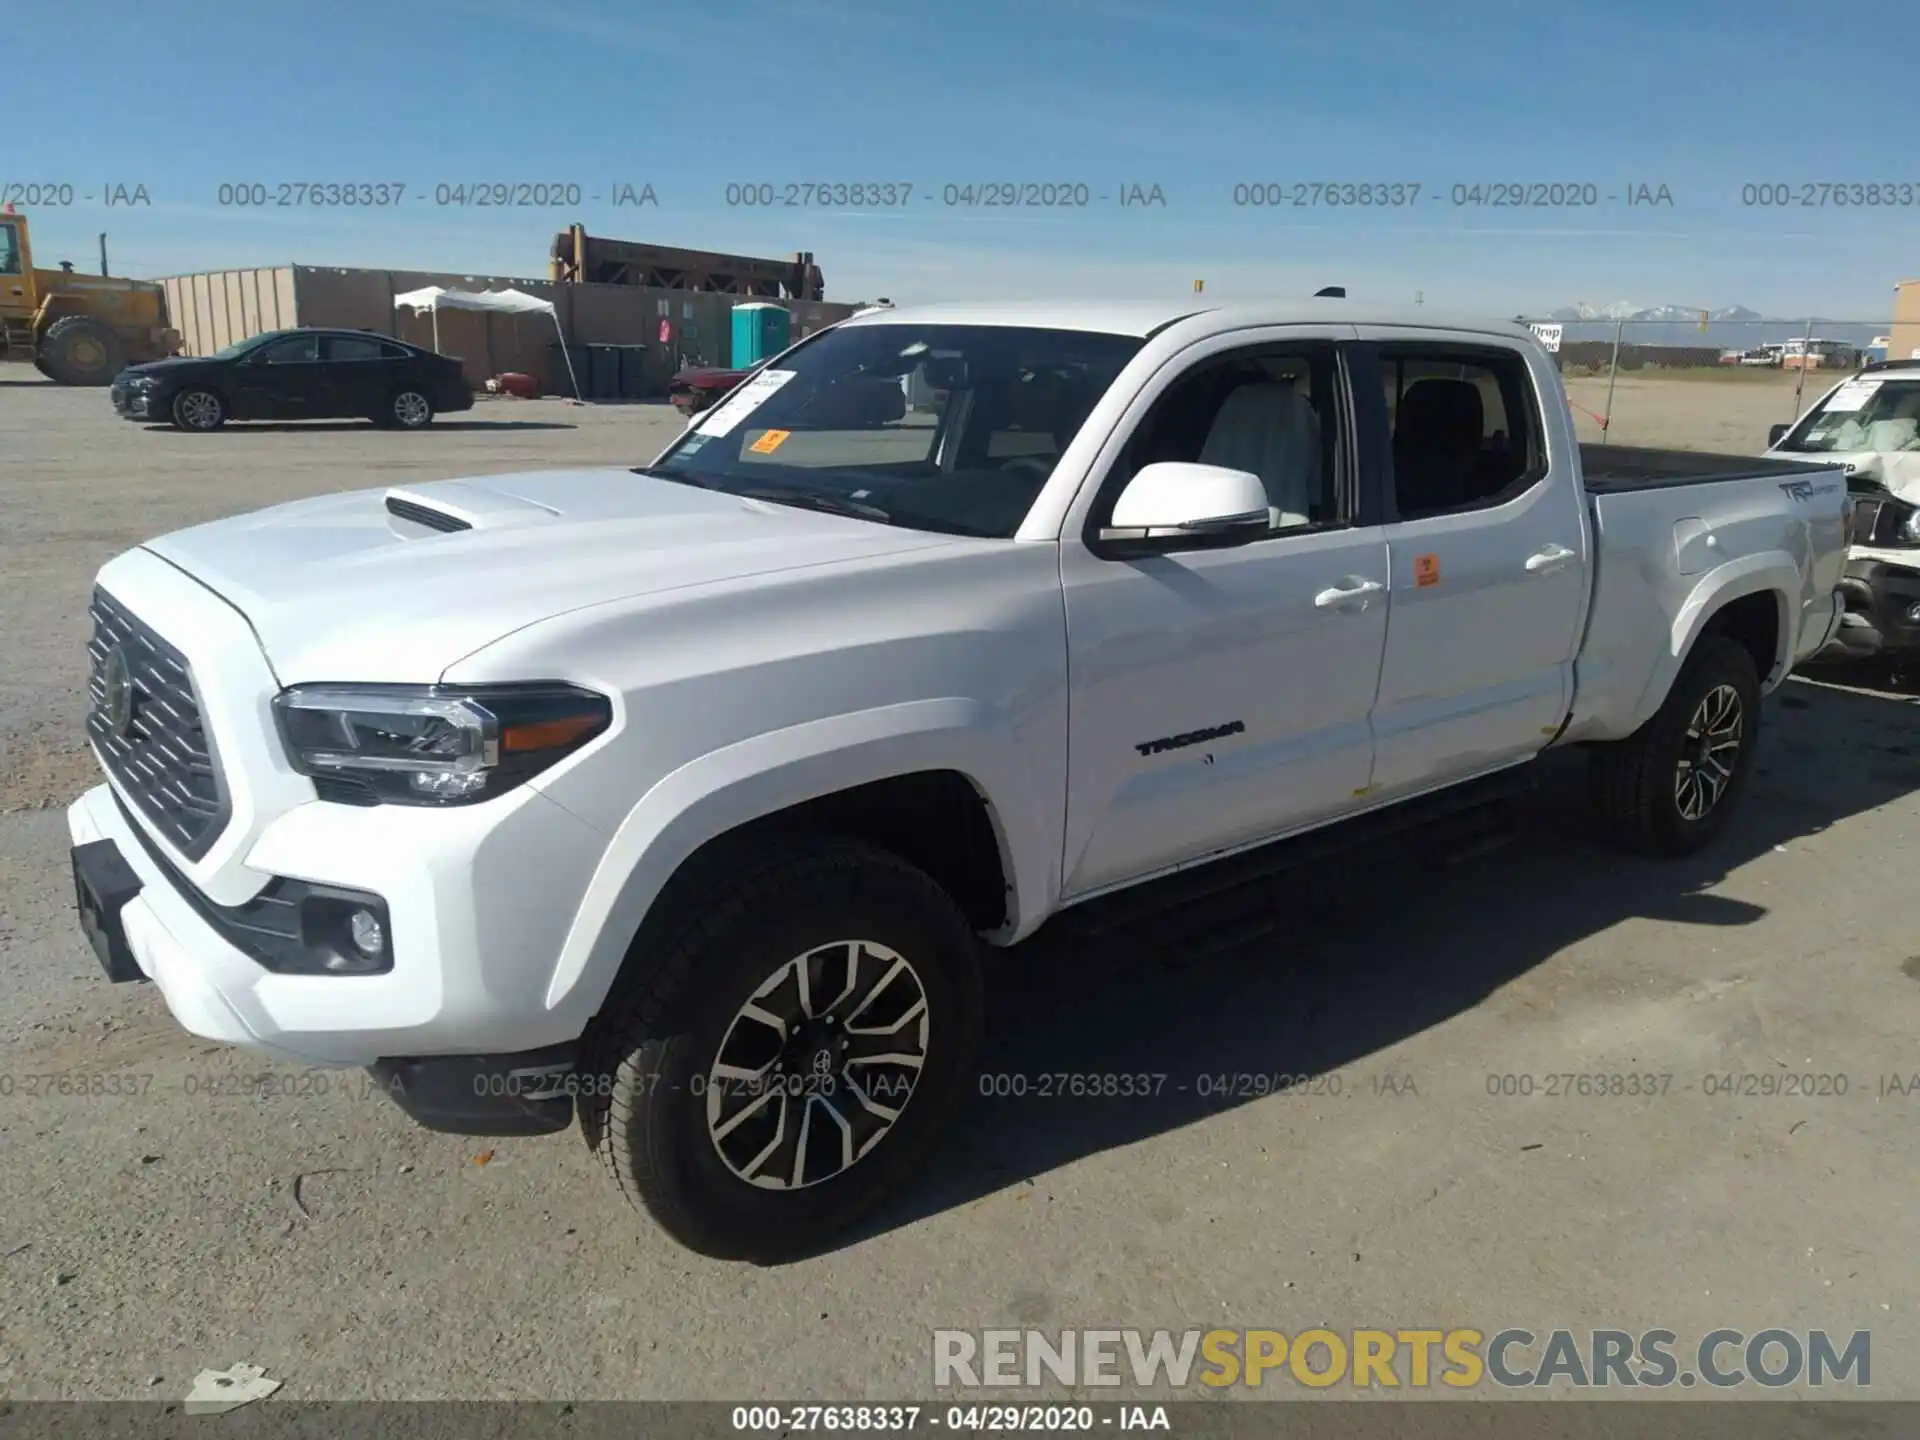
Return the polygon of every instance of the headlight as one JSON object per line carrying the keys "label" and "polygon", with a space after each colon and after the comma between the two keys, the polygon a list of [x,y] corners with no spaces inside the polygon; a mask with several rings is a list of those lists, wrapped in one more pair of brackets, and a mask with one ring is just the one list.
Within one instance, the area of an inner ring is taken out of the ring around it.
{"label": "headlight", "polygon": [[423,805],[467,804],[489,799],[526,781],[607,730],[612,708],[606,697],[564,683],[482,687],[302,686],[283,691],[274,701],[275,716],[291,763],[302,774],[354,782],[378,802]]}
{"label": "headlight", "polygon": [[128,382],[128,389],[144,391],[152,390],[157,382],[150,376],[137,376]]}
{"label": "headlight", "polygon": [[1920,506],[1910,511],[1900,526],[1898,534],[1905,543],[1920,545]]}

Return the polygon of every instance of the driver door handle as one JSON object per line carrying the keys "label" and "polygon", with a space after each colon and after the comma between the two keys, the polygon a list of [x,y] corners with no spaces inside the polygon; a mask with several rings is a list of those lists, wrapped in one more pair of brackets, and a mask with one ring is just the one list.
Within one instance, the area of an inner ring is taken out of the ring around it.
{"label": "driver door handle", "polygon": [[1524,567],[1531,574],[1545,574],[1560,570],[1570,561],[1575,558],[1576,552],[1556,543],[1551,544],[1528,558]]}
{"label": "driver door handle", "polygon": [[1356,580],[1344,587],[1333,587],[1320,591],[1314,598],[1314,606],[1321,609],[1344,609],[1356,606],[1364,607],[1369,597],[1385,588],[1382,583],[1370,580]]}

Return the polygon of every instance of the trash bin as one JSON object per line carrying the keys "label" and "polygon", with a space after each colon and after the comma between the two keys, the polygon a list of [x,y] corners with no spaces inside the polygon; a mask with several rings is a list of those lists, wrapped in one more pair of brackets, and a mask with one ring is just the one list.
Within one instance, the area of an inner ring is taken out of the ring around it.
{"label": "trash bin", "polygon": [[[575,394],[574,377],[579,381],[579,398],[591,398],[590,386],[590,347],[581,344],[567,345],[555,340],[549,343],[549,371],[546,388],[548,393],[573,398]],[[568,358],[569,353],[572,359],[573,375],[569,375]]]}
{"label": "trash bin", "polygon": [[588,388],[588,398],[597,401],[617,400],[621,398],[621,359],[620,348],[612,345],[589,345],[591,380],[583,378],[583,382]]}
{"label": "trash bin", "polygon": [[621,398],[628,400],[640,400],[649,398],[646,364],[648,346],[641,344],[621,345]]}

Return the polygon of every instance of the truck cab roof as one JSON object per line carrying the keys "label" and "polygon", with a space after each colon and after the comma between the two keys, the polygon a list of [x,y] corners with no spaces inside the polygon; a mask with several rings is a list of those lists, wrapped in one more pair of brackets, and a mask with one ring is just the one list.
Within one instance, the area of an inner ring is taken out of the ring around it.
{"label": "truck cab roof", "polygon": [[1318,324],[1397,325],[1413,328],[1466,330],[1532,343],[1535,337],[1525,326],[1510,321],[1413,305],[1381,306],[1332,297],[1303,296],[1219,303],[1195,303],[1191,300],[1081,300],[964,302],[903,306],[860,314],[841,322],[846,326],[882,324],[999,326],[1076,330],[1148,338],[1183,321],[1205,318],[1210,332],[1265,326]]}

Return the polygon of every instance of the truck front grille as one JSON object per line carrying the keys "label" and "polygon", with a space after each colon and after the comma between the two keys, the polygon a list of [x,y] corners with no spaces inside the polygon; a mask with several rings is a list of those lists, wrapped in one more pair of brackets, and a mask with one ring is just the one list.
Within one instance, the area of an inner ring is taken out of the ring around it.
{"label": "truck front grille", "polygon": [[103,764],[140,812],[176,850],[191,860],[205,854],[226,826],[230,809],[186,658],[103,590],[96,588],[90,610],[91,621],[88,735]]}

